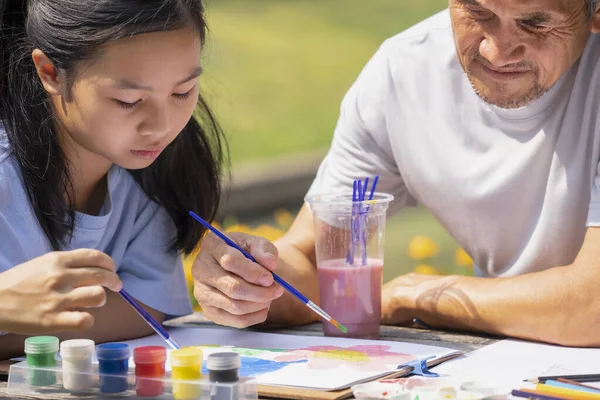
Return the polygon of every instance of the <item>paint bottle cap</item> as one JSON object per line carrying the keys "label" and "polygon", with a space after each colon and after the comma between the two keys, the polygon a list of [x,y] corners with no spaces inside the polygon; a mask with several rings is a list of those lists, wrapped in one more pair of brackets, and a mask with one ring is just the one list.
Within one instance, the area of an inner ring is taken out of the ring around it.
{"label": "paint bottle cap", "polygon": [[90,358],[94,355],[95,344],[93,340],[85,339],[75,339],[61,342],[60,347],[60,354],[62,358],[69,359],[83,359]]}
{"label": "paint bottle cap", "polygon": [[38,336],[34,337],[30,337],[25,340],[25,354],[43,354],[54,353],[58,352],[59,348],[59,338],[52,336]]}
{"label": "paint bottle cap", "polygon": [[185,348],[171,351],[171,365],[183,367],[188,366],[195,366],[202,365],[203,359],[203,353],[200,347],[183,347]]}
{"label": "paint bottle cap", "polygon": [[130,346],[125,343],[106,343],[98,346],[97,349],[97,356],[98,360],[117,360],[128,359],[130,356]]}
{"label": "paint bottle cap", "polygon": [[133,352],[133,359],[135,364],[161,364],[165,362],[167,357],[166,348],[162,346],[144,346],[135,348]]}
{"label": "paint bottle cap", "polygon": [[211,354],[207,358],[207,369],[210,371],[222,371],[226,370],[239,369],[241,366],[241,358],[239,354],[234,352],[220,352]]}

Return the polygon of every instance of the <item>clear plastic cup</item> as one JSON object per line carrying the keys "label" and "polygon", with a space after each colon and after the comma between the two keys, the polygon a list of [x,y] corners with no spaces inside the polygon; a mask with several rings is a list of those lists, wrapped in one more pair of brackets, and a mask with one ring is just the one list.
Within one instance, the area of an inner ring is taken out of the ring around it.
{"label": "clear plastic cup", "polygon": [[381,318],[381,294],[383,279],[384,251],[386,213],[393,196],[385,193],[375,193],[372,199],[353,203],[351,194],[342,193],[308,196],[305,200],[313,216],[315,235],[315,245],[321,308],[348,329],[348,333],[343,333],[330,324],[324,321],[323,328],[325,335],[375,339],[379,337]]}

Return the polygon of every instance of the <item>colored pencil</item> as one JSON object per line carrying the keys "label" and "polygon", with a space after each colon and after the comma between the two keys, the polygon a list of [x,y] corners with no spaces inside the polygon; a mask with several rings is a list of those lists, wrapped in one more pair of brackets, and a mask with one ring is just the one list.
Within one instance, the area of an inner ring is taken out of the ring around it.
{"label": "colored pencil", "polygon": [[564,398],[562,397],[558,397],[540,394],[541,393],[536,393],[535,391],[526,389],[523,389],[519,390],[512,390],[511,394],[516,397],[527,398],[525,399],[534,400],[564,400]]}
{"label": "colored pencil", "polygon": [[574,390],[555,387],[540,383],[536,384],[536,392],[543,394],[554,396],[562,397],[566,399],[581,400],[600,400],[600,393],[587,393],[583,391],[579,390]]}
{"label": "colored pencil", "polygon": [[171,348],[176,349],[181,349],[181,347],[170,335],[162,326],[159,322],[154,319],[150,314],[143,309],[129,293],[122,289],[119,293],[124,300],[133,307],[136,311],[155,331]]}
{"label": "colored pencil", "polygon": [[548,380],[544,383],[549,386],[557,387],[566,389],[577,390],[585,392],[590,393],[600,394],[600,389],[589,386],[582,385],[576,382],[572,383],[569,381],[566,382],[557,380]]}
{"label": "colored pencil", "polygon": [[599,388],[592,386],[583,384],[578,382],[563,378],[558,378],[557,381],[577,386],[584,388],[600,391],[600,388]]}
{"label": "colored pencil", "polygon": [[[307,298],[295,288],[280,277],[276,273],[271,272],[275,281],[285,288],[290,293],[301,301],[313,311],[320,316],[329,322],[341,331],[345,333],[347,332],[347,328],[334,319],[312,301]],[[247,252],[241,247],[206,221],[192,211],[188,213],[197,221],[230,246],[238,250],[248,259],[256,263],[258,262]]]}
{"label": "colored pencil", "polygon": [[543,383],[548,380],[557,380],[560,378],[562,378],[582,383],[589,382],[600,382],[600,374],[582,374],[578,375],[565,375],[547,376],[543,376],[529,380],[529,382],[534,383]]}

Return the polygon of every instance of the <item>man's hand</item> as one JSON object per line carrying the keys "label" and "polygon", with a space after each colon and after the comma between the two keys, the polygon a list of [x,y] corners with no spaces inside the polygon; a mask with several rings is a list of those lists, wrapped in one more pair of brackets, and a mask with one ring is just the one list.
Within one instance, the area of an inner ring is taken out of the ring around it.
{"label": "man's hand", "polygon": [[388,282],[383,286],[382,295],[382,323],[388,325],[407,325],[412,324],[415,314],[416,304],[418,300],[419,286],[426,282],[438,281],[442,276],[425,275],[423,274],[409,273],[398,277]]}
{"label": "man's hand", "polygon": [[259,264],[253,262],[244,257],[242,253],[228,245],[210,232],[202,241],[201,250],[192,267],[192,274],[194,278],[194,295],[203,310],[205,317],[218,324],[242,328],[264,322],[267,318],[270,307],[272,301],[282,296],[283,288],[274,281],[271,271],[277,269],[278,259],[278,252],[274,245],[265,239],[241,233],[229,233],[230,238],[251,254]]}

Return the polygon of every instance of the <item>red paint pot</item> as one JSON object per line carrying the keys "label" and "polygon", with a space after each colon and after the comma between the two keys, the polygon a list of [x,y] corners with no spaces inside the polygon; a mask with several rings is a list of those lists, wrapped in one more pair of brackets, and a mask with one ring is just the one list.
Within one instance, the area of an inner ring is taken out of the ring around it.
{"label": "red paint pot", "polygon": [[136,392],[139,397],[156,397],[161,396],[164,392],[164,383],[162,379],[165,377],[165,363],[167,356],[165,347],[159,346],[146,346],[134,348],[133,355],[135,365],[136,387]]}

